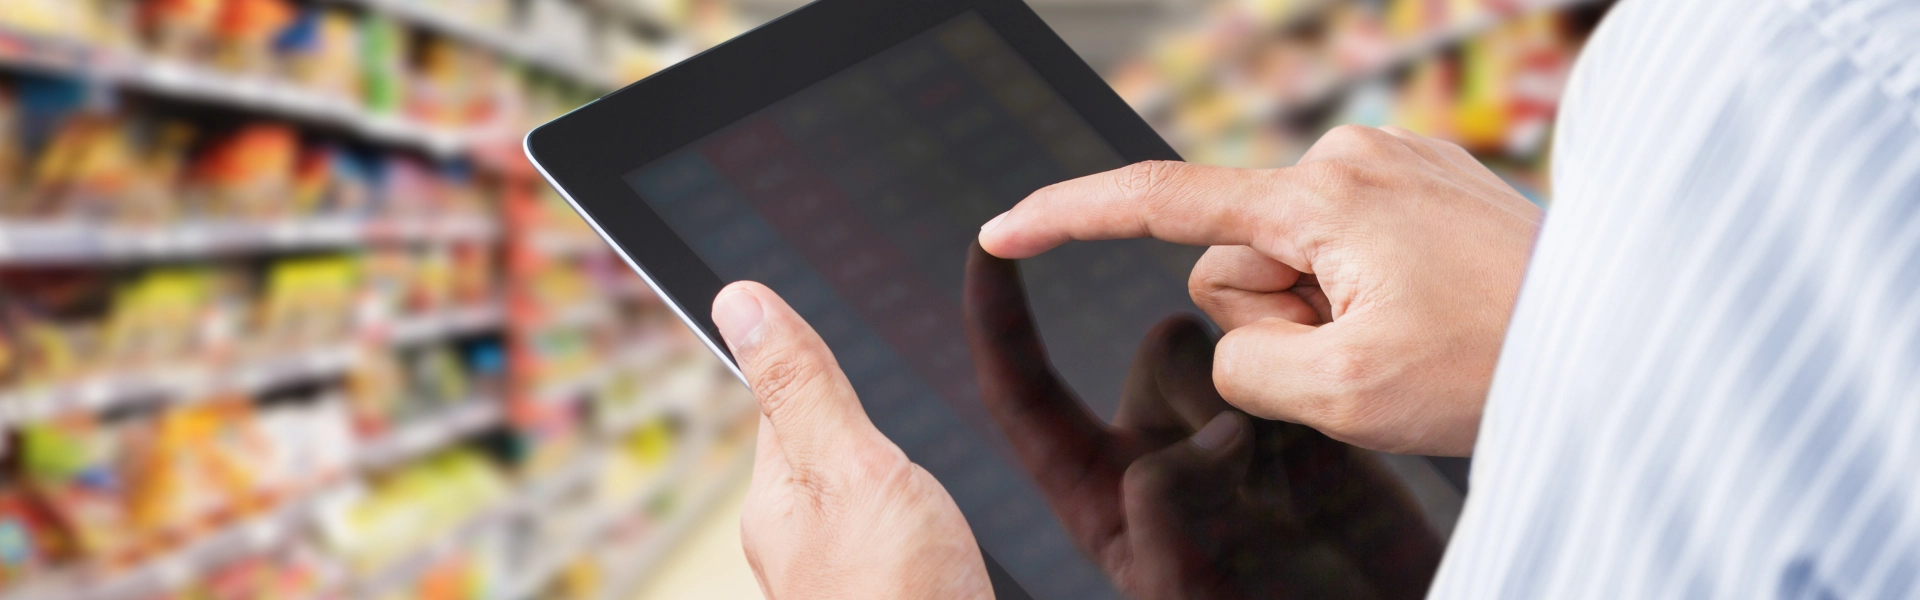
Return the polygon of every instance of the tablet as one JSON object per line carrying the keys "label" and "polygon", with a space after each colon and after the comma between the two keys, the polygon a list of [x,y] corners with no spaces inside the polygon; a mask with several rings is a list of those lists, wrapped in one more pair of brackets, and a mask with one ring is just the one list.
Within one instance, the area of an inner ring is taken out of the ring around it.
{"label": "tablet", "polygon": [[[756,280],[775,290],[812,324],[831,347],[875,424],[948,489],[974,529],[1001,598],[1119,598],[1121,589],[1076,544],[1031,478],[979,414],[980,390],[961,320],[963,270],[979,226],[1045,185],[1146,160],[1179,156],[1020,0],[821,0],[540,127],[526,136],[526,151],[537,167],[722,360],[734,364],[710,317],[712,300],[727,281]],[[1113,418],[1132,356],[1151,326],[1173,313],[1197,313],[1186,294],[1186,278],[1202,250],[1143,239],[1070,244],[1020,264],[1029,302],[1053,367],[1098,419]]]}

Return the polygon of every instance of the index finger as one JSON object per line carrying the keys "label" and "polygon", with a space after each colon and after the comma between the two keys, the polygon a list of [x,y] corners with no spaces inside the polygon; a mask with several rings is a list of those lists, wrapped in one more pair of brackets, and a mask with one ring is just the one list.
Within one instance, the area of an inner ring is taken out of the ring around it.
{"label": "index finger", "polygon": [[1286,225],[1300,220],[1297,210],[1303,187],[1292,184],[1292,169],[1267,171],[1206,166],[1170,161],[1148,161],[1051,185],[1034,192],[1015,207],[986,224],[978,237],[982,247],[995,256],[1017,259],[1035,256],[1071,240],[1095,240],[1150,237],[1187,245],[1255,245]]}

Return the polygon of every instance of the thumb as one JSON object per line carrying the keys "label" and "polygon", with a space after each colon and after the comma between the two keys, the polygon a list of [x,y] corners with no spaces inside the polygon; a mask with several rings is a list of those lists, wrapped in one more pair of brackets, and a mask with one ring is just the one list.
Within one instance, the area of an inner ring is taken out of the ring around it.
{"label": "thumb", "polygon": [[884,439],[865,414],[856,395],[830,351],[814,330],[775,293],[757,282],[737,282],[724,288],[713,301],[713,317],[766,417],[791,468],[798,474],[830,472],[851,460],[860,445]]}
{"label": "thumb", "polygon": [[1213,380],[1222,397],[1234,406],[1260,418],[1305,424],[1340,437],[1342,424],[1346,424],[1354,390],[1364,388],[1370,367],[1352,348],[1356,345],[1352,334],[1367,326],[1350,319],[1313,327],[1279,318],[1266,318],[1229,331],[1216,346],[1213,365]]}

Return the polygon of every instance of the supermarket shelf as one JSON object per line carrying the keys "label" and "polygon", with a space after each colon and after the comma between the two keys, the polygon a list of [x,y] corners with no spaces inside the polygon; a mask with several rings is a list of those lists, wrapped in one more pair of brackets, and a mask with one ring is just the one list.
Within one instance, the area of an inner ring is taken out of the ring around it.
{"label": "supermarket shelf", "polygon": [[655,9],[645,6],[634,0],[584,0],[585,4],[600,15],[622,20],[631,24],[671,35],[674,29],[672,20]]}
{"label": "supermarket shelf", "polygon": [[612,319],[615,315],[613,308],[604,298],[596,296],[562,307],[552,312],[537,323],[534,328],[540,330],[577,328],[601,325]]}
{"label": "supermarket shelf", "polygon": [[396,320],[385,325],[385,341],[391,345],[401,346],[442,339],[499,328],[504,323],[504,309],[495,302],[475,306],[454,308]]}
{"label": "supermarket shelf", "polygon": [[1484,34],[1502,25],[1533,14],[1562,10],[1582,5],[1597,4],[1607,0],[1535,0],[1513,10],[1502,12],[1483,12],[1456,24],[1428,34],[1399,47],[1380,62],[1360,68],[1333,79],[1323,86],[1303,95],[1301,100],[1279,104],[1268,118],[1280,118],[1321,104],[1360,84],[1392,73],[1421,59]]}
{"label": "supermarket shelf", "polygon": [[[13,390],[0,395],[0,426],[46,419],[54,415],[100,410],[160,398],[191,402],[218,392],[255,392],[280,385],[341,374],[358,362],[362,346],[350,341],[249,360],[236,365],[174,365],[93,376],[76,381],[35,388]],[[437,313],[399,319],[388,325],[390,331],[407,331],[414,341],[484,329],[497,324],[498,319],[477,318],[489,309],[465,309],[447,314]]]}
{"label": "supermarket shelf", "polygon": [[400,0],[328,0],[336,4],[355,5],[425,29],[432,30],[491,50],[504,56],[527,63],[541,70],[560,75],[586,86],[604,91],[617,87],[616,82],[606,75],[608,69],[585,66],[597,62],[589,58],[566,56],[549,51],[537,40],[527,38],[505,29],[479,24],[453,13],[430,8],[416,1]]}
{"label": "supermarket shelf", "polygon": [[401,587],[417,581],[432,566],[464,547],[467,543],[485,532],[496,529],[509,521],[538,511],[566,492],[584,483],[594,474],[597,463],[590,454],[565,466],[560,470],[523,485],[502,501],[470,518],[449,532],[409,555],[390,564],[369,576],[355,579],[344,586],[344,597],[359,598],[387,598]]}
{"label": "supermarket shelf", "polygon": [[371,141],[417,148],[442,157],[457,155],[473,145],[472,128],[457,130],[440,128],[393,115],[378,113],[348,98],[301,88],[295,84],[269,77],[237,74],[168,59],[142,57],[74,40],[62,39],[0,27],[0,67],[65,74],[99,84],[121,87],[184,100],[260,112],[307,123],[331,126],[351,131]]}
{"label": "supermarket shelf", "polygon": [[90,577],[85,573],[74,573],[0,595],[5,600],[131,600],[148,597],[162,591],[176,588],[227,562],[274,548],[304,528],[314,515],[319,503],[327,494],[323,491],[307,494],[266,514],[246,519],[202,537],[161,557],[147,561],[129,570],[101,577]]}
{"label": "supermarket shelf", "polygon": [[[300,495],[298,500],[264,515],[241,521],[123,573],[96,580],[79,574],[1,596],[0,600],[131,600],[178,587],[227,562],[273,549],[309,524],[332,489],[324,489]],[[362,469],[382,468],[417,458],[501,420],[500,404],[489,398],[475,398],[439,417],[406,427],[368,443],[359,453],[357,462]],[[524,512],[551,498],[555,484],[580,481],[584,472],[562,472],[565,479],[531,487],[543,496],[518,498],[509,508]]]}
{"label": "supermarket shelf", "polygon": [[217,391],[254,391],[277,384],[315,378],[344,371],[358,359],[358,348],[350,343],[278,355],[225,369],[217,369],[199,365],[179,365],[102,375],[40,389],[17,390],[0,397],[0,424],[29,422],[71,412],[94,411],[161,397],[191,401]]}
{"label": "supermarket shelf", "polygon": [[[1223,63],[1245,60],[1251,57],[1264,37],[1276,32],[1284,32],[1321,19],[1334,7],[1340,4],[1345,0],[1303,0],[1300,4],[1260,31],[1229,46],[1222,54],[1227,58]],[[1172,107],[1176,99],[1182,94],[1208,85],[1219,73],[1201,69],[1198,74],[1157,91],[1150,97],[1140,99],[1136,111],[1146,115],[1156,115]]]}
{"label": "supermarket shelf", "polygon": [[464,131],[436,127],[388,114],[373,111],[348,98],[304,89],[295,84],[267,77],[234,74],[173,60],[145,58],[120,53],[103,60],[103,80],[118,83],[129,88],[181,99],[259,111],[299,120],[334,125],[354,132],[372,141],[416,147],[441,156],[451,156],[463,151],[472,141]]}
{"label": "supermarket shelf", "polygon": [[666,344],[656,341],[649,340],[636,343],[615,352],[614,356],[594,368],[588,369],[578,375],[539,386],[532,395],[536,402],[547,404],[564,402],[592,392],[603,387],[614,377],[623,371],[647,364],[667,351]]}
{"label": "supermarket shelf", "polygon": [[683,363],[663,380],[657,380],[642,392],[643,398],[636,402],[630,402],[624,409],[601,416],[596,425],[596,431],[605,436],[616,436],[628,433],[663,414],[685,411],[700,398],[710,402],[719,399],[717,371],[705,368],[703,364]]}
{"label": "supermarket shelf", "polygon": [[67,40],[48,38],[44,36],[0,27],[0,65],[18,69],[50,74],[83,72],[90,68],[94,54],[87,45]]}
{"label": "supermarket shelf", "polygon": [[630,596],[641,582],[659,565],[673,546],[715,505],[722,494],[745,482],[753,467],[754,452],[751,444],[742,444],[735,452],[728,465],[684,503],[685,510],[658,526],[652,534],[628,554],[623,553],[602,557],[604,572],[615,573],[614,582],[605,587],[601,600],[614,600]]}
{"label": "supermarket shelf", "polygon": [[1279,105],[1267,118],[1276,119],[1319,105],[1362,83],[1376,79],[1400,69],[1426,57],[1479,36],[1502,25],[1536,13],[1562,10],[1583,5],[1598,4],[1608,0],[1535,0],[1514,10],[1500,13],[1483,12],[1462,22],[1424,36],[1400,47],[1379,63],[1359,69],[1331,81],[1326,85],[1303,96],[1303,100]]}
{"label": "supermarket shelf", "polygon": [[[1421,59],[1476,37],[1507,23],[1529,15],[1601,3],[1610,0],[1525,0],[1520,6],[1500,12],[1482,12],[1461,22],[1403,43],[1377,62],[1352,69],[1334,76],[1324,83],[1300,95],[1297,99],[1270,103],[1246,118],[1261,121],[1278,120],[1321,105],[1352,88],[1394,72]],[[1220,78],[1199,77],[1185,85],[1175,85],[1140,101],[1138,109],[1142,114],[1163,115],[1181,94]],[[1269,31],[1283,31],[1323,17],[1340,0],[1316,0],[1300,7]],[[1255,43],[1248,47],[1225,53],[1230,57],[1239,57],[1247,53]]]}
{"label": "supermarket shelf", "polygon": [[584,518],[572,537],[539,555],[538,561],[502,586],[502,598],[532,598],[568,565],[597,547],[622,521],[643,512],[647,502],[674,482],[684,478],[696,463],[699,452],[687,452],[629,496],[612,503],[605,508]]}
{"label": "supermarket shelf", "polygon": [[448,446],[461,439],[502,422],[505,414],[497,398],[483,396],[471,398],[457,402],[454,408],[444,410],[439,414],[400,427],[368,442],[356,451],[356,461],[363,470],[378,470],[406,463]]}
{"label": "supermarket shelf", "polygon": [[579,235],[548,231],[542,231],[532,234],[528,238],[533,249],[540,254],[546,256],[576,256],[598,252],[610,252],[611,248],[603,239],[593,234]]}
{"label": "supermarket shelf", "polygon": [[679,410],[685,405],[675,397],[669,397],[659,393],[648,393],[649,397],[622,410],[606,415],[597,423],[595,428],[601,435],[610,437],[622,435],[630,432],[662,415]]}
{"label": "supermarket shelf", "polygon": [[483,217],[457,217],[442,219],[408,219],[306,218],[267,223],[240,221],[197,221],[153,227],[110,225],[74,221],[42,222],[13,220],[0,222],[0,265],[42,265],[97,263],[152,259],[176,259],[215,255],[342,247],[387,242],[489,241],[498,237],[499,224]]}

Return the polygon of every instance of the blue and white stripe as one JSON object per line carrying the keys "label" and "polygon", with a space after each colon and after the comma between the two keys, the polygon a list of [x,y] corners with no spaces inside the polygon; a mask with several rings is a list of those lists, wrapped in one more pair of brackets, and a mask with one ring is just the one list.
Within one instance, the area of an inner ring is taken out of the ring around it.
{"label": "blue and white stripe", "polygon": [[1432,595],[1447,598],[1875,598],[1920,597],[1920,7],[1915,0],[1627,0],[1613,10],[1580,59],[1562,112],[1555,149],[1555,199],[1517,307],[1482,425],[1469,500]]}

